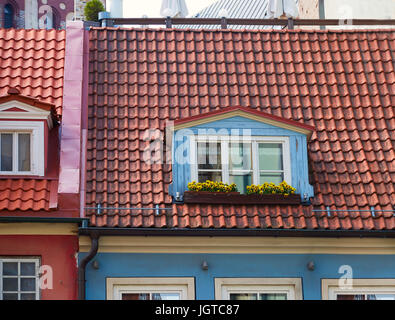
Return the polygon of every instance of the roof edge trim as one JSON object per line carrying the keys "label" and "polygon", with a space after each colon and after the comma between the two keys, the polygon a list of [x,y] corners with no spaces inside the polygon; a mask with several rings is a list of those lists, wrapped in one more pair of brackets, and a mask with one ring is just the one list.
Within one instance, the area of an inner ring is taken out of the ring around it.
{"label": "roof edge trim", "polygon": [[229,107],[224,109],[211,112],[204,114],[176,120],[174,122],[174,130],[183,129],[203,124],[221,120],[237,116],[239,116],[271,125],[298,132],[306,135],[310,138],[315,129],[313,126],[308,125],[292,120],[273,115],[268,113],[244,107]]}

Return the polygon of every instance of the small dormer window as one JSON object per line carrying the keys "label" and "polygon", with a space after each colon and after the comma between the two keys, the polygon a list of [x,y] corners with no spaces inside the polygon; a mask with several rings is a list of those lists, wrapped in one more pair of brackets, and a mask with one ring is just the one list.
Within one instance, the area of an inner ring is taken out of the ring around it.
{"label": "small dormer window", "polygon": [[[247,193],[247,187],[252,185],[259,186],[269,183],[279,186],[283,181],[292,186],[304,200],[314,196],[314,191],[308,180],[308,166],[307,143],[315,129],[309,125],[249,108],[236,106],[223,108],[218,110],[174,121],[172,147],[172,172],[173,182],[169,191],[176,201],[182,201],[183,195],[189,188],[188,184],[193,181],[198,182],[213,181],[236,185],[238,193]],[[228,201],[226,196],[221,201]],[[249,198],[242,196],[240,200]]]}
{"label": "small dormer window", "polygon": [[192,138],[192,154],[195,154],[194,161],[195,165],[192,166],[192,180],[199,182],[204,182],[207,180],[216,181],[220,181],[231,184],[235,183],[239,192],[245,192],[248,185],[255,184],[262,184],[266,182],[271,182],[278,184],[284,181],[291,183],[291,173],[289,145],[289,137],[254,137],[242,138],[238,142],[235,137],[223,136],[197,136]]}
{"label": "small dormer window", "polygon": [[31,152],[31,132],[0,132],[0,148],[1,152],[0,163],[0,171],[7,173],[24,173],[29,174],[32,170],[31,163],[32,165]]}
{"label": "small dormer window", "polygon": [[44,123],[37,121],[0,121],[0,175],[44,175]]}
{"label": "small dormer window", "polygon": [[14,89],[10,89],[7,96],[0,97],[0,175],[25,175],[44,176],[45,172],[47,147],[48,141],[48,134],[53,126],[53,106],[39,101],[33,98],[20,95],[18,90]]}

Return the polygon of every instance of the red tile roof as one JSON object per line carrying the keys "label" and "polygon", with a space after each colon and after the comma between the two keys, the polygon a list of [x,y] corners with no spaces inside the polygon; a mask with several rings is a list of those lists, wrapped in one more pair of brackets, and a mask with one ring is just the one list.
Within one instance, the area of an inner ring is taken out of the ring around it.
{"label": "red tile roof", "polygon": [[63,80],[65,48],[65,30],[9,29],[0,29],[0,96],[6,96],[9,88],[19,88],[21,95],[35,98],[42,102],[54,104],[59,115],[61,114],[61,110],[63,93]]}
{"label": "red tile roof", "polygon": [[[370,211],[334,212],[318,211],[328,207],[332,210],[392,210],[395,203],[395,153],[394,149],[395,133],[394,99],[395,87],[394,57],[395,47],[395,30],[315,31],[243,31],[227,30],[213,31],[95,28],[90,33],[90,85],[87,181],[87,206],[93,207],[99,203],[104,207],[168,207],[173,209],[156,215],[154,211],[106,211],[101,215],[95,215],[93,210],[87,210],[92,226],[115,227],[202,228],[267,228],[333,230],[374,230],[395,229],[393,212],[375,212],[374,216]],[[172,180],[170,164],[147,165],[141,158],[147,143],[144,139],[145,129],[164,129],[166,121],[186,118],[233,106],[246,107],[316,127],[308,146],[311,183],[314,187],[315,196],[311,206],[238,206],[173,204],[167,190]]]}
{"label": "red tile roof", "polygon": [[[65,54],[65,30],[52,30],[0,29],[0,99],[2,103],[14,99],[50,110],[54,105],[57,115],[61,115],[63,91],[64,58]],[[35,179],[20,177],[13,177],[1,176],[0,181],[0,205],[1,215],[7,215],[11,212],[25,211],[48,211],[57,208],[57,195],[58,155],[49,151],[49,167],[47,176],[39,179]],[[50,146],[58,150],[57,142],[53,144],[52,140],[58,140],[56,134],[50,133]]]}
{"label": "red tile roof", "polygon": [[0,211],[49,211],[52,209],[56,209],[57,205],[57,190],[58,182],[57,180],[43,179],[0,179]]}

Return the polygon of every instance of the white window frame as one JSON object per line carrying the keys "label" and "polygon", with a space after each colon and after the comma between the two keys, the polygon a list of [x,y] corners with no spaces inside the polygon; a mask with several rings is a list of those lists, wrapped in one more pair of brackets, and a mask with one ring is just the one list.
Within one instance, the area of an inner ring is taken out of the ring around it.
{"label": "white window frame", "polygon": [[322,279],[322,300],[336,300],[338,294],[353,294],[357,295],[368,294],[395,294],[395,279],[341,279],[343,280],[347,280],[345,284],[340,283],[340,279]]}
{"label": "white window frame", "polygon": [[229,183],[229,167],[228,163],[229,155],[229,142],[251,143],[252,153],[252,184],[259,185],[260,174],[259,165],[259,160],[258,143],[278,143],[282,144],[283,154],[283,161],[284,181],[291,185],[292,184],[291,165],[290,150],[289,137],[279,136],[253,136],[249,137],[227,136],[221,135],[217,136],[205,135],[190,135],[191,163],[191,177],[192,181],[198,181],[198,170],[197,147],[197,142],[202,142],[221,143],[221,152],[222,174],[222,182]]}
{"label": "white window frame", "polygon": [[107,292],[107,300],[122,300],[122,294],[135,293],[159,293],[161,292],[176,293],[180,294],[180,300],[195,300],[195,281],[193,277],[163,277],[159,278],[153,277],[129,277],[127,278],[107,278],[106,282]]}
{"label": "white window frame", "polygon": [[44,156],[45,152],[44,141],[44,122],[40,121],[0,121],[0,133],[31,133],[31,171],[18,171],[17,159],[14,154],[17,153],[17,144],[15,144],[15,134],[13,139],[14,144],[13,159],[13,171],[0,171],[0,175],[31,175],[44,176]]}
{"label": "white window frame", "polygon": [[[3,263],[5,262],[18,263],[18,276],[4,276],[7,278],[18,278],[18,286],[20,289],[20,279],[25,278],[35,278],[36,280],[35,292],[29,291],[23,291],[19,290],[14,292],[5,292],[8,293],[18,293],[18,300],[20,300],[20,295],[24,293],[35,293],[35,299],[38,300],[40,299],[40,281],[39,274],[40,262],[40,258],[27,258],[23,257],[19,258],[0,257],[0,300],[3,300]],[[24,262],[31,263],[35,263],[35,276],[24,276],[20,275],[20,263]]]}
{"label": "white window frame", "polygon": [[287,296],[287,300],[302,300],[303,296],[302,293],[302,282],[300,278],[215,278],[215,300],[230,300],[230,293],[265,293],[269,294],[274,293],[285,293]]}

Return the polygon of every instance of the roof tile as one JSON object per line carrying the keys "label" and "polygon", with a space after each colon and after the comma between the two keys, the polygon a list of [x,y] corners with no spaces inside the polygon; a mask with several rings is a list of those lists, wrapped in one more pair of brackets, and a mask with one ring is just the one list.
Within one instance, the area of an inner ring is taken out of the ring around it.
{"label": "roof tile", "polygon": [[17,86],[22,96],[30,96],[44,102],[54,104],[59,115],[61,114],[61,110],[63,93],[63,76],[65,49],[65,30],[52,30],[0,29],[0,96],[6,95],[9,88]]}
{"label": "roof tile", "polygon": [[[322,211],[328,206],[333,210],[369,210],[372,205],[377,210],[391,210],[395,202],[393,182],[395,178],[394,157],[395,122],[393,109],[395,77],[392,54],[395,47],[395,38],[392,30],[348,31],[238,31],[170,30],[95,28],[90,33],[91,50],[87,190],[87,206],[94,206],[99,203],[104,206],[142,207],[165,206],[172,209],[155,216],[155,210],[146,211],[142,214],[128,213],[124,216],[107,213],[100,216],[88,211],[92,225],[124,227],[217,228],[266,228],[334,230],[372,230],[395,229],[393,213],[350,212]],[[163,133],[165,121],[185,118],[232,106],[249,107],[316,127],[308,147],[315,196],[311,206],[246,206],[173,204],[167,190],[172,180],[170,165],[147,166],[141,158],[145,147],[144,134],[145,129],[158,129]]]}

